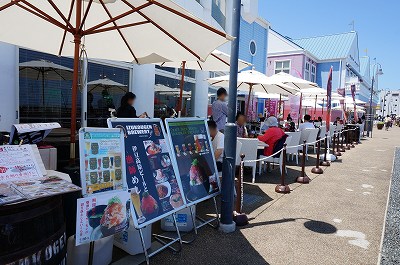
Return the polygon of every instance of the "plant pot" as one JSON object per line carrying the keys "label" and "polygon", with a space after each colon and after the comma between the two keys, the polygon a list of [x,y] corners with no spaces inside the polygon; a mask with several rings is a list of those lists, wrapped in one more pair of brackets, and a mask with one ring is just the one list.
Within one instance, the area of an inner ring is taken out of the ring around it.
{"label": "plant pot", "polygon": [[382,130],[384,126],[383,122],[382,124],[380,123],[377,124],[377,129],[380,130]]}

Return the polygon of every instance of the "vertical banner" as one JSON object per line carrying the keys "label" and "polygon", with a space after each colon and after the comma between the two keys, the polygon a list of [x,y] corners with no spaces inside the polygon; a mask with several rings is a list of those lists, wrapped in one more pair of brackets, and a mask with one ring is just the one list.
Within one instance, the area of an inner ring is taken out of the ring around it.
{"label": "vertical banner", "polygon": [[289,95],[288,98],[289,98],[290,114],[291,118],[292,116],[293,122],[297,123],[299,121],[300,117],[299,118],[300,100],[300,96],[293,95]]}
{"label": "vertical banner", "polygon": [[169,141],[173,149],[174,158],[177,162],[180,177],[185,195],[189,206],[218,195],[220,191],[220,187],[219,178],[214,157],[211,139],[208,132],[208,128],[205,120],[196,118],[187,118],[185,119],[166,119],[166,123]]}
{"label": "vertical banner", "polygon": [[327,82],[327,104],[326,129],[328,133],[330,130],[331,113],[332,101],[332,76],[333,68],[331,65]]}
{"label": "vertical banner", "polygon": [[277,116],[278,106],[278,101],[276,100],[267,99],[266,101],[265,99],[266,113],[266,117],[273,116]]}
{"label": "vertical banner", "polygon": [[354,119],[356,123],[358,120],[357,107],[355,97],[356,90],[356,86],[354,84],[352,85],[351,86],[351,93],[353,101],[354,111]]}
{"label": "vertical banner", "polygon": [[[258,99],[255,95],[245,95],[246,108],[250,108],[248,110],[246,109],[246,114],[247,121],[254,121],[257,119]],[[248,106],[247,107],[247,102],[249,102]],[[249,98],[250,96],[250,100]]]}
{"label": "vertical banner", "polygon": [[[343,118],[345,123],[347,122],[346,109],[345,103],[345,99],[341,99],[340,102],[341,108],[342,106]],[[344,98],[345,96],[345,89],[343,88],[338,88],[336,92]]]}
{"label": "vertical banner", "polygon": [[120,128],[124,131],[127,183],[132,203],[132,208],[131,210],[135,228],[142,228],[184,208],[186,203],[176,165],[171,157],[171,149],[165,138],[165,131],[160,119],[108,119],[108,127]]}

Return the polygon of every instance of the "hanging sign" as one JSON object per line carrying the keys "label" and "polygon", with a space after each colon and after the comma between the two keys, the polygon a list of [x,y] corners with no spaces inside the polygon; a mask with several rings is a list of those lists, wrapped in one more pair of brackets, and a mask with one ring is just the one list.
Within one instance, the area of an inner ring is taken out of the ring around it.
{"label": "hanging sign", "polygon": [[160,119],[108,119],[108,126],[122,129],[124,133],[126,164],[127,185],[130,193],[132,204],[132,217],[136,228],[141,228],[146,226],[184,208],[186,203],[183,193],[180,179],[176,169],[176,165],[171,158],[171,152],[168,144],[165,138],[165,131]]}
{"label": "hanging sign", "polygon": [[121,129],[95,128],[83,128],[79,131],[80,155],[80,170],[82,189],[83,195],[98,193],[108,191],[126,189],[125,159],[124,152],[124,135]]}
{"label": "hanging sign", "polygon": [[166,119],[166,124],[169,142],[172,148],[173,156],[178,166],[180,178],[182,182],[183,190],[189,205],[192,205],[210,198],[219,194],[220,190],[220,186],[217,168],[213,152],[211,139],[208,131],[208,127],[204,119],[192,118],[183,118],[181,119]]}

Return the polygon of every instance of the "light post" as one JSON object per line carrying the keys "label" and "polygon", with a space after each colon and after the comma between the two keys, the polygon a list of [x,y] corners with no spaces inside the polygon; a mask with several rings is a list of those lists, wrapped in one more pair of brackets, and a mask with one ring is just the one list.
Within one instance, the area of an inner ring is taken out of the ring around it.
{"label": "light post", "polygon": [[[375,63],[373,66],[372,73],[373,71],[372,83],[370,97],[369,116],[369,124],[367,133],[367,137],[372,137],[373,120],[372,107],[373,97],[375,78],[379,77],[377,76],[379,75],[383,75],[382,67],[380,63]],[[379,69],[378,67],[379,65]]]}

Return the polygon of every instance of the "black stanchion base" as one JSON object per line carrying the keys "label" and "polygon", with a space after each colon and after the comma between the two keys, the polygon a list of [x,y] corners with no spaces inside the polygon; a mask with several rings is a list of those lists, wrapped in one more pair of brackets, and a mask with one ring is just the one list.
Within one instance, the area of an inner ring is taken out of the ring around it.
{"label": "black stanchion base", "polygon": [[323,174],[323,169],[319,167],[315,167],[311,169],[311,172],[315,174]]}
{"label": "black stanchion base", "polygon": [[342,156],[341,152],[334,152],[334,154],[336,157],[341,156]]}
{"label": "black stanchion base", "polygon": [[310,178],[306,175],[302,176],[299,176],[296,180],[296,182],[304,184],[309,184],[310,182]]}
{"label": "black stanchion base", "polygon": [[350,145],[351,148],[355,148],[355,145],[353,144]]}
{"label": "black stanchion base", "polygon": [[346,150],[350,150],[352,148],[348,145],[346,145],[345,148]]}
{"label": "black stanchion base", "polygon": [[233,218],[233,219],[235,222],[237,226],[244,226],[248,224],[249,223],[247,215],[243,213],[236,213]]}
{"label": "black stanchion base", "polygon": [[275,192],[280,193],[286,194],[290,193],[290,187],[287,185],[277,185],[275,188]]}
{"label": "black stanchion base", "polygon": [[343,153],[347,151],[346,150],[345,148],[339,148],[339,151]]}
{"label": "black stanchion base", "polygon": [[320,166],[330,166],[330,162],[328,161],[321,161],[320,164]]}

